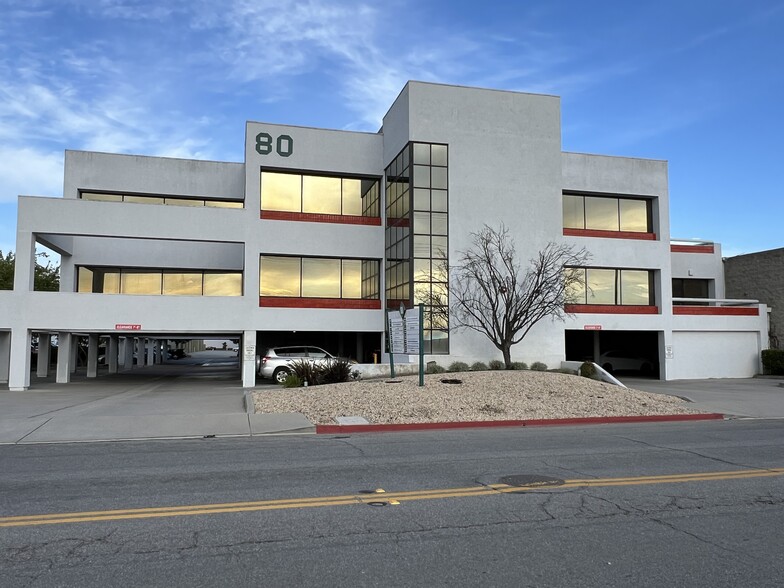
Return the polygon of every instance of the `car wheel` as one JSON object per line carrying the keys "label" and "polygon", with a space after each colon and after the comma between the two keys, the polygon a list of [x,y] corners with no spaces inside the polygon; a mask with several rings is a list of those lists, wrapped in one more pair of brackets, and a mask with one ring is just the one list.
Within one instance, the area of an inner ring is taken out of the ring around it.
{"label": "car wheel", "polygon": [[273,378],[277,383],[281,384],[285,383],[286,380],[290,374],[289,370],[285,368],[277,368],[273,374]]}

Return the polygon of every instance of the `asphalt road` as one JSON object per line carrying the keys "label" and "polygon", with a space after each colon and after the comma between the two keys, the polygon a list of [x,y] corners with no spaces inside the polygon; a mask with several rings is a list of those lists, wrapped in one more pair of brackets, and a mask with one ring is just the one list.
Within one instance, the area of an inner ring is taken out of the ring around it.
{"label": "asphalt road", "polygon": [[[414,586],[781,586],[784,582],[784,420],[707,422],[514,429],[495,429],[342,436],[305,436],[240,439],[12,446],[0,446],[0,586]],[[536,475],[562,486],[509,486],[521,475]]]}

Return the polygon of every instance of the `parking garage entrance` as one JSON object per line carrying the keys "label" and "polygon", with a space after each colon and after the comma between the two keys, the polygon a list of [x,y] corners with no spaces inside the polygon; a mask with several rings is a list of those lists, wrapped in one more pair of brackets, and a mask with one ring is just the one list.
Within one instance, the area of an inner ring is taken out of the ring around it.
{"label": "parking garage entrance", "polygon": [[32,387],[49,381],[63,383],[95,378],[133,375],[133,380],[139,382],[148,379],[204,378],[239,383],[241,379],[240,362],[241,335],[231,333],[149,333],[137,331],[131,333],[95,333],[81,332],[63,333],[31,332],[30,366]]}
{"label": "parking garage entrance", "polygon": [[657,331],[566,330],[565,337],[565,356],[567,361],[592,361],[612,373],[621,375],[640,376],[660,379],[660,340],[663,334]]}

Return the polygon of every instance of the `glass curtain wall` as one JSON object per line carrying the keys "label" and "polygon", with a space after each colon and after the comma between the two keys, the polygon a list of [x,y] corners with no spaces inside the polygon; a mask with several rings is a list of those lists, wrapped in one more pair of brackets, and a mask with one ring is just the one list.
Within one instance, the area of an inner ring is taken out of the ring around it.
{"label": "glass curtain wall", "polygon": [[402,303],[409,308],[416,304],[424,303],[424,351],[428,354],[449,354],[448,273],[448,145],[425,143],[410,143],[387,168],[386,286],[387,306],[395,310]]}

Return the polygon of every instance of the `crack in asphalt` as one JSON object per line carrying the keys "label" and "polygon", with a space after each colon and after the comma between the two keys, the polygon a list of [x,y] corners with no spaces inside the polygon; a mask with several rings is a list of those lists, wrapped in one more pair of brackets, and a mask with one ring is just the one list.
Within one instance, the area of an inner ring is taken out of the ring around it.
{"label": "crack in asphalt", "polygon": [[754,555],[738,548],[734,548],[722,545],[714,541],[701,536],[697,534],[678,527],[672,523],[658,518],[650,518],[651,521],[664,527],[692,538],[700,542],[728,553],[735,555],[742,556],[741,559],[746,558],[750,561],[743,562],[749,565],[757,565],[765,561]]}
{"label": "crack in asphalt", "polygon": [[697,451],[660,445],[620,435],[615,435],[615,437],[657,449],[666,450],[684,453],[713,461],[727,465],[752,469],[763,470],[768,470],[769,468],[763,466],[759,466],[736,462],[704,454]]}

